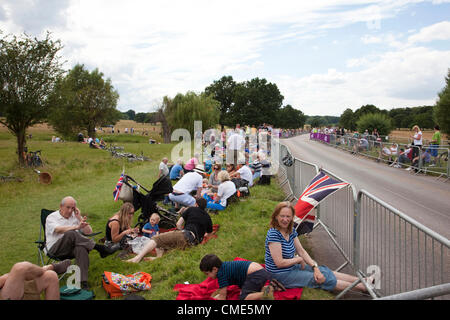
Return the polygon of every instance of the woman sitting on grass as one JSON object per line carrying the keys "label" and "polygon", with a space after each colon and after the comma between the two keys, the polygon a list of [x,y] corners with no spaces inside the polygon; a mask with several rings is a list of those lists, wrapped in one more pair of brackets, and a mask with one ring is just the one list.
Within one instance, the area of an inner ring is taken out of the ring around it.
{"label": "woman sitting on grass", "polygon": [[[358,279],[357,277],[332,271],[327,266],[320,266],[313,260],[302,246],[298,238],[298,234],[293,227],[294,223],[295,210],[290,202],[281,202],[276,206],[272,216],[270,224],[271,228],[268,230],[265,243],[265,259],[266,269],[274,276],[272,277],[280,282],[287,288],[298,288],[302,287],[319,288],[330,291],[336,290],[342,291]],[[366,287],[361,283],[354,287],[360,291],[367,291]],[[365,280],[371,285],[374,280],[373,275]]]}
{"label": "woman sitting on grass", "polygon": [[107,223],[105,232],[106,236],[106,241],[114,243],[122,243],[126,238],[125,236],[135,233],[137,234],[139,232],[139,228],[131,228],[131,224],[133,219],[134,213],[134,206],[128,202],[124,202],[119,211],[110,218]]}
{"label": "woman sitting on grass", "polygon": [[204,194],[204,198],[206,199],[207,203],[207,208],[214,210],[224,210],[227,205],[227,199],[234,195],[236,192],[236,187],[234,183],[230,180],[230,176],[227,171],[221,171],[218,175],[218,179],[220,183],[217,194],[213,199],[212,194]]}

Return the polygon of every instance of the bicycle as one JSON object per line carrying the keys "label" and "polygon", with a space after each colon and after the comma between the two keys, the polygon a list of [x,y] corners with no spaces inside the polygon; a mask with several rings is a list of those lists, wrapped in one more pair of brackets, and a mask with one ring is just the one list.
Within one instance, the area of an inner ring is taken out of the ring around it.
{"label": "bicycle", "polygon": [[37,167],[42,166],[43,163],[41,157],[41,150],[36,150],[38,151],[28,151],[26,154],[26,163],[28,167]]}

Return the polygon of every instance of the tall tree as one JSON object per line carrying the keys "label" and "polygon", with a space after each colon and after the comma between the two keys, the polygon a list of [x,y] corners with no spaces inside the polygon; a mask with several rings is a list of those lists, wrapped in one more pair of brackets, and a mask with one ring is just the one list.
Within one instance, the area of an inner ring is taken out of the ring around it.
{"label": "tall tree", "polygon": [[340,117],[339,124],[342,127],[349,130],[354,131],[356,128],[356,123],[355,116],[352,110],[353,109],[347,108],[341,115]]}
{"label": "tall tree", "polygon": [[11,35],[0,38],[0,112],[4,118],[0,122],[6,126],[10,132],[16,136],[19,165],[24,165],[24,148],[26,144],[26,130],[31,126],[41,122],[47,117],[49,106],[49,95],[53,90],[56,80],[63,72],[58,53],[62,47],[59,40],[53,41],[48,32],[44,40],[34,39],[25,34],[19,38]]}
{"label": "tall tree", "polygon": [[234,103],[234,93],[237,83],[233,80],[232,76],[224,76],[219,80],[215,81],[209,86],[205,88],[205,93],[208,95],[212,95],[213,99],[220,103],[218,109],[220,113],[219,123],[222,128],[226,125],[233,125],[232,121],[229,114]]}
{"label": "tall tree", "polygon": [[277,114],[282,106],[282,102],[284,98],[281,94],[276,84],[270,83],[265,79],[254,78],[252,80],[241,83],[239,83],[235,89],[234,104],[231,109],[231,118],[233,122],[248,125],[259,125],[263,123],[268,123],[272,124],[277,118]]}
{"label": "tall tree", "polygon": [[440,127],[441,131],[445,133],[450,135],[450,69],[449,67],[448,72],[446,79],[446,85],[438,95],[438,99],[434,108],[434,118],[436,122]]}
{"label": "tall tree", "polygon": [[291,129],[303,128],[306,118],[302,111],[295,109],[290,105],[287,105],[280,109],[277,118],[277,122],[272,124],[280,128]]}
{"label": "tall tree", "polygon": [[[118,113],[116,108],[119,95],[112,85],[110,79],[103,80],[103,74],[97,68],[91,72],[85,69],[83,65],[78,64],[63,78],[59,80],[52,96],[53,110],[52,114],[49,118],[50,122],[58,132],[64,135],[73,135],[80,131],[86,131],[88,136],[95,137],[95,128],[107,122],[111,122],[116,116],[120,118],[121,112]],[[75,131],[67,132],[68,127],[75,129]]]}

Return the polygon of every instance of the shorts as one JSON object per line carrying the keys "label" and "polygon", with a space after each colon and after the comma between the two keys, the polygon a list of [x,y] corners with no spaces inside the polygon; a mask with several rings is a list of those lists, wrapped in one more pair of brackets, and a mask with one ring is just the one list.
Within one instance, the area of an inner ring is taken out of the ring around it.
{"label": "shorts", "polygon": [[303,287],[316,288],[320,288],[329,291],[333,291],[337,284],[337,280],[333,272],[327,267],[323,266],[319,266],[319,269],[326,279],[324,283],[320,284],[316,283],[314,279],[314,273],[312,267],[308,265],[305,266],[305,269],[301,269],[301,265],[295,264],[293,269],[287,272],[279,273],[272,274],[273,278],[279,281],[287,288],[299,288]]}
{"label": "shorts", "polygon": [[433,144],[429,146],[429,148],[431,156],[436,157],[438,156],[438,145],[433,145]]}
{"label": "shorts", "polygon": [[162,248],[160,249],[168,250],[176,248],[184,249],[189,246],[189,243],[184,232],[182,231],[177,230],[175,231],[171,231],[163,233],[153,237],[152,240],[156,241],[157,248]]}
{"label": "shorts", "polygon": [[248,274],[246,279],[241,289],[241,293],[239,297],[240,300],[244,300],[249,294],[257,292],[261,292],[262,289],[266,283],[272,279],[272,275],[264,269],[260,269],[250,274]]}
{"label": "shorts", "polygon": [[[35,280],[24,281],[24,293],[22,299],[23,300],[39,300],[41,299],[41,295],[37,288],[37,285]],[[0,300],[4,300],[1,297],[1,288],[0,291]]]}

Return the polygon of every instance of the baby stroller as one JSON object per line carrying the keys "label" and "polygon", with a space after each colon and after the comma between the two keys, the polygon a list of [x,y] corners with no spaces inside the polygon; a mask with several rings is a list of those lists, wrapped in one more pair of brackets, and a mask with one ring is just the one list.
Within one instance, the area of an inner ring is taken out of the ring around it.
{"label": "baby stroller", "polygon": [[[124,175],[124,183],[133,189],[133,198],[132,203],[136,211],[141,209],[141,213],[138,218],[138,222],[135,227],[138,226],[141,232],[143,227],[149,220],[152,213],[158,213],[160,217],[159,227],[165,229],[170,229],[176,227],[177,218],[177,214],[169,211],[161,207],[157,204],[157,201],[162,201],[165,195],[171,193],[173,190],[171,181],[168,175],[160,177],[153,185],[150,191],[137,182],[132,178],[130,176]],[[143,190],[146,194],[142,193]]]}

